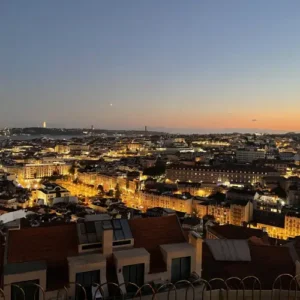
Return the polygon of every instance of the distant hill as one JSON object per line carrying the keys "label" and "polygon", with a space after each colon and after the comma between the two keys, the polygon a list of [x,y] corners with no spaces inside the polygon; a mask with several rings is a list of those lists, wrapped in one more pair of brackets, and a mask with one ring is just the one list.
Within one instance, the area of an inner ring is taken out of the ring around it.
{"label": "distant hill", "polygon": [[[12,128],[10,131],[11,134],[18,135],[26,134],[35,135],[76,135],[81,136],[79,135],[84,135],[88,132],[92,132],[95,134],[99,134],[103,133],[110,134],[115,134],[119,133],[124,134],[145,134],[145,131],[140,130],[118,130],[96,129],[93,130],[89,129],[85,129],[75,128],[71,129],[59,128],[52,128],[32,127],[28,127],[26,128]],[[152,131],[148,131],[148,134],[152,135],[157,134],[165,134],[164,132]]]}

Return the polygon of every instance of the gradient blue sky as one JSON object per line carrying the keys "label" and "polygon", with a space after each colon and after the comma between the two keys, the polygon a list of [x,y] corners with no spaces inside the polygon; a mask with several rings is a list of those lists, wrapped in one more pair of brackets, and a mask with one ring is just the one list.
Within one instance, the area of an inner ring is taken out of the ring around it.
{"label": "gradient blue sky", "polygon": [[25,126],[40,125],[44,119],[51,126],[77,127],[94,125],[99,128],[141,128],[146,125],[151,128],[175,128],[187,131],[221,131],[228,129],[300,130],[299,114],[300,110],[300,0],[253,0],[249,1],[233,0],[182,1],[172,0],[85,0],[0,0],[0,126]]}

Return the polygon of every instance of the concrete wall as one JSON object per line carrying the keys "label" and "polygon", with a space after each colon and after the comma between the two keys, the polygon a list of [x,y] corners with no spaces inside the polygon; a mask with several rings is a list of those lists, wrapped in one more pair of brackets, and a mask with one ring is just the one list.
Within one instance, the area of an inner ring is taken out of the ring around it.
{"label": "concrete wall", "polygon": [[144,264],[144,282],[148,282],[149,278],[148,277],[150,269],[150,254],[143,248],[136,248],[132,249],[117,251],[113,253],[114,257],[117,275],[119,285],[122,285],[122,289],[123,293],[126,293],[126,289],[124,283],[124,277],[122,272],[124,266],[134,265],[139,264]]}
{"label": "concrete wall", "polygon": [[174,244],[164,245],[160,246],[162,252],[167,266],[167,278],[170,282],[172,275],[172,260],[176,258],[191,257],[191,264],[190,269],[191,267],[191,273],[197,271],[195,255],[196,251],[196,248],[189,244],[185,244],[181,243],[182,244]]}
{"label": "concrete wall", "polygon": [[[11,286],[12,284],[16,284],[19,282],[30,281],[39,280],[39,284],[45,291],[46,289],[46,270],[39,270],[41,271],[27,272],[25,273],[8,275],[4,276],[4,288],[5,300],[10,300],[11,298]],[[39,299],[43,299],[43,294],[41,290],[39,292]]]}
{"label": "concrete wall", "polygon": [[[104,255],[100,254],[89,254],[89,255],[70,257],[68,258],[69,266],[69,281],[70,283],[69,296],[75,297],[75,293],[76,287],[74,283],[76,282],[76,274],[78,273],[94,271],[100,270],[100,282],[103,283],[107,282],[106,278],[106,258]],[[107,294],[107,287],[104,287],[104,290],[106,296]]]}

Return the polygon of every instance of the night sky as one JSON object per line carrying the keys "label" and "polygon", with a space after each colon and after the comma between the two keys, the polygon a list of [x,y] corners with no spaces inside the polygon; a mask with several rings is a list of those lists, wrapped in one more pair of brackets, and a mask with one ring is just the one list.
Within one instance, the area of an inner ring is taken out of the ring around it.
{"label": "night sky", "polygon": [[0,0],[0,126],[41,126],[44,120],[50,127],[91,127],[113,129],[140,129],[147,125],[149,129],[162,129],[185,132],[198,132],[238,130],[245,131],[265,130],[300,131],[300,0],[253,0],[249,1],[233,0],[149,0],[49,0]]}

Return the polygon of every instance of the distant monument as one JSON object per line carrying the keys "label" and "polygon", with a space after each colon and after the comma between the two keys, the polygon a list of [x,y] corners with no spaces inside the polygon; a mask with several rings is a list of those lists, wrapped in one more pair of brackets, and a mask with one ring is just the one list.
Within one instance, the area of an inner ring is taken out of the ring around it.
{"label": "distant monument", "polygon": [[43,128],[47,128],[47,125],[45,120],[43,123]]}

